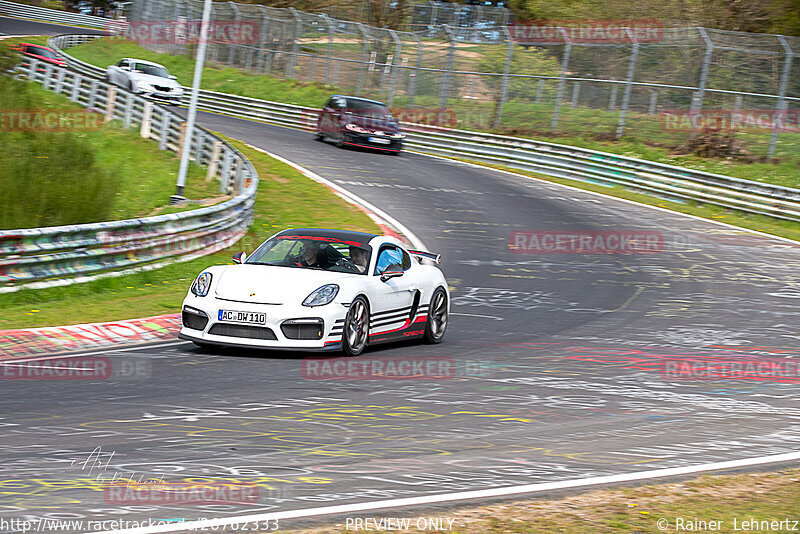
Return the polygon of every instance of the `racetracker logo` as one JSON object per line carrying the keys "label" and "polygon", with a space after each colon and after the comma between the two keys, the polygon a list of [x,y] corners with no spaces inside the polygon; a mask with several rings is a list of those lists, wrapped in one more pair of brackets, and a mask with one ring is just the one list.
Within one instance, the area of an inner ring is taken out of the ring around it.
{"label": "racetracker logo", "polygon": [[19,362],[9,361],[0,363],[0,374],[3,380],[103,380],[112,376],[112,365],[109,357],[95,357],[90,356],[77,358],[49,359]]}
{"label": "racetracker logo", "polygon": [[628,20],[555,20],[521,21],[508,25],[512,40],[522,44],[561,44],[565,43],[580,44],[602,44],[617,43],[628,44],[636,42],[641,43],[651,43],[663,41],[664,35],[663,24],[659,21],[651,19],[632,19]]}
{"label": "racetracker logo", "polygon": [[166,505],[194,505],[217,504],[254,504],[258,502],[258,486],[251,484],[231,483],[227,482],[189,483],[168,483],[159,481],[151,483],[115,483],[108,486],[103,490],[105,503],[119,505],[153,504]]}
{"label": "racetracker logo", "polygon": [[663,235],[660,231],[642,230],[584,231],[527,231],[511,232],[508,245],[512,252],[517,253],[548,254],[634,254],[655,253],[663,251],[664,242]]}
{"label": "racetracker logo", "polygon": [[[201,27],[201,20],[189,20],[182,17],[175,20],[131,20],[121,35],[140,44],[160,44],[164,45],[185,44],[196,44],[200,43]],[[218,44],[257,44],[259,33],[258,24],[254,22],[217,20],[209,22],[207,43]]]}
{"label": "racetracker logo", "polygon": [[91,131],[100,129],[103,124],[103,116],[99,114],[82,110],[66,109],[0,109],[0,131],[54,131],[58,132],[69,131]]}
{"label": "racetracker logo", "polygon": [[665,360],[661,371],[663,379],[678,380],[725,380],[738,379],[764,381],[787,382],[800,382],[800,362],[780,360],[731,361],[717,360],[684,360]]}
{"label": "racetracker logo", "polygon": [[678,110],[666,110],[661,113],[661,129],[665,131],[690,131],[707,130],[730,131],[763,131],[800,132],[800,111],[794,110],[755,109],[741,110],[721,109],[717,110],[688,111]]}
{"label": "racetracker logo", "polygon": [[301,370],[303,378],[309,380],[386,380],[437,379],[447,379],[454,378],[457,374],[455,361],[451,358],[407,358],[403,357],[389,358],[362,359],[345,358],[308,358],[303,360]]}

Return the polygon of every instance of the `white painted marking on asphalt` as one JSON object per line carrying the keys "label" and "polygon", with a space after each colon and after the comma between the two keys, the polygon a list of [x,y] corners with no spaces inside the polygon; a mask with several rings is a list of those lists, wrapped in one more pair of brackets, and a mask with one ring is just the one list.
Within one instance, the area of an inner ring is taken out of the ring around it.
{"label": "white painted marking on asphalt", "polygon": [[21,363],[35,361],[43,361],[97,355],[118,352],[122,352],[169,346],[180,344],[187,345],[191,344],[191,342],[179,340],[167,341],[160,343],[146,344],[137,344],[134,346],[126,348],[110,348],[103,350],[88,352],[84,351],[75,353],[63,353],[56,355],[27,358],[13,358],[0,360],[0,367],[9,363]]}
{"label": "white painted marking on asphalt", "polygon": [[229,525],[311,517],[326,515],[359,512],[381,509],[424,505],[473,499],[480,499],[585,487],[670,477],[720,470],[754,466],[772,463],[791,462],[800,460],[800,451],[784,454],[674,468],[658,469],[631,473],[516,486],[396,499],[304,509],[289,511],[247,515],[181,523],[90,533],[91,534],[156,534],[204,529]]}
{"label": "white painted marking on asphalt", "polygon": [[266,154],[294,168],[309,178],[317,182],[329,187],[338,193],[343,198],[351,203],[367,209],[396,229],[402,234],[406,236],[415,248],[421,250],[427,250],[422,241],[410,230],[404,225],[382,210],[376,207],[362,198],[333,182],[295,163],[280,156],[263,149],[247,144],[250,148]]}
{"label": "white painted marking on asphalt", "polygon": [[486,318],[498,320],[504,320],[504,318],[495,316],[485,315],[476,314],[464,313],[451,312],[450,315],[465,316],[473,317]]}

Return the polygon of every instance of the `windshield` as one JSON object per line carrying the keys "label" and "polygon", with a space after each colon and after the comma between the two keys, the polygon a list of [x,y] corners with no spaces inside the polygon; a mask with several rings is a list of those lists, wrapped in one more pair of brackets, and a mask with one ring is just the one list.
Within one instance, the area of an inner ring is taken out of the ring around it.
{"label": "windshield", "polygon": [[165,78],[169,78],[169,73],[165,68],[161,66],[138,63],[136,63],[133,68],[134,71],[146,74]]}
{"label": "windshield", "polygon": [[277,236],[261,245],[244,263],[248,264],[269,265],[321,270],[357,274],[366,274],[370,258],[370,248],[366,246],[356,246],[347,242],[326,242],[327,238],[299,238],[295,236]]}
{"label": "windshield", "polygon": [[35,54],[44,57],[53,59],[57,59],[56,54],[52,51],[45,48],[32,46],[28,46],[26,49],[26,53]]}
{"label": "windshield", "polygon": [[355,99],[348,99],[347,106],[347,110],[352,112],[353,114],[367,116],[386,116],[384,117],[392,116],[390,110],[384,105],[366,101]]}

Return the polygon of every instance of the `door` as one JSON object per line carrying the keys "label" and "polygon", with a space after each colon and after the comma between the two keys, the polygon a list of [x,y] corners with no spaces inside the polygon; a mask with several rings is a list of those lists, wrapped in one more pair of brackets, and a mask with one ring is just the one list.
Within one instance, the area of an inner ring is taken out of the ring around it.
{"label": "door", "polygon": [[[411,267],[411,261],[406,252],[394,245],[384,245],[379,249],[376,265],[371,276],[371,285],[373,289],[370,300],[372,307],[370,311],[370,342],[377,342],[398,336],[402,336],[404,331],[411,325],[412,314],[419,303],[419,288],[413,272],[408,271]],[[382,280],[382,276],[388,271],[402,272],[402,275]]]}

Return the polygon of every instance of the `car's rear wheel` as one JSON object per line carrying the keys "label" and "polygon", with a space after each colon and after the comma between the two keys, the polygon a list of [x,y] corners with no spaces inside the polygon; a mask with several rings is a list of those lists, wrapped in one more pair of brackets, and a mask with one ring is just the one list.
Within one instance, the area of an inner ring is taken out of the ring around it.
{"label": "car's rear wheel", "polygon": [[367,344],[369,332],[369,308],[366,300],[362,297],[357,297],[351,304],[345,320],[343,332],[343,351],[348,355],[355,356],[359,354],[363,351]]}
{"label": "car's rear wheel", "polygon": [[424,337],[425,341],[433,344],[441,342],[445,334],[448,320],[447,295],[442,287],[436,289],[432,297],[427,319]]}

